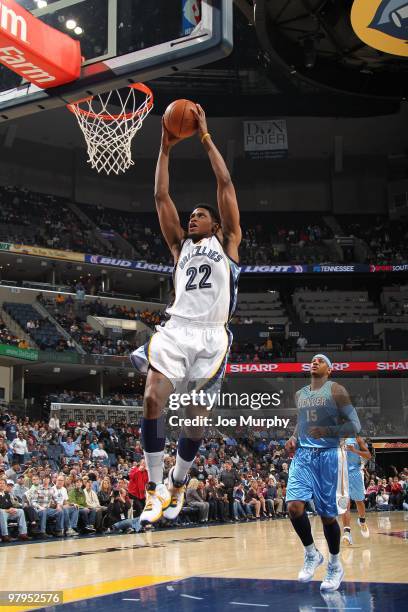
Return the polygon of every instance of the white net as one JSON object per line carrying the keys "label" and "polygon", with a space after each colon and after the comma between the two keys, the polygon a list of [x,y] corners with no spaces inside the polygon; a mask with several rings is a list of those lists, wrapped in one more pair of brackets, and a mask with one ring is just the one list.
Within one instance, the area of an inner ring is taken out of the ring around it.
{"label": "white net", "polygon": [[[68,105],[68,109],[75,114],[86,141],[88,154],[88,163],[99,172],[120,174],[126,172],[133,164],[131,147],[133,138],[141,128],[144,120],[153,108],[153,95],[149,88],[140,82],[127,88],[124,93],[118,90],[94,96]],[[140,103],[141,92],[145,94],[144,102]],[[120,112],[113,113],[114,108]]]}

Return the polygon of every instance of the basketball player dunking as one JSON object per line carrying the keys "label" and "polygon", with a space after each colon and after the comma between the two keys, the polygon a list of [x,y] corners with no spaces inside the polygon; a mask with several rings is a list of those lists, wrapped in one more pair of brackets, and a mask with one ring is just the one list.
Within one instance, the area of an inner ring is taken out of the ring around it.
{"label": "basketball player dunking", "polygon": [[175,300],[166,313],[171,316],[164,326],[159,326],[147,345],[141,347],[131,355],[132,364],[147,375],[144,399],[144,414],[141,425],[141,436],[149,478],[145,507],[140,517],[142,523],[153,523],[162,517],[174,520],[182,509],[187,475],[200,445],[203,431],[197,428],[183,429],[178,442],[176,464],[169,472],[167,488],[163,483],[163,463],[165,443],[165,424],[163,411],[171,394],[198,382],[201,389],[204,383],[207,394],[219,386],[224,374],[232,337],[227,325],[235,308],[239,273],[238,250],[241,239],[240,219],[236,195],[226,164],[208,132],[205,113],[198,104],[194,113],[198,122],[198,135],[208,156],[217,181],[218,212],[207,205],[200,205],[191,213],[187,233],[181,226],[178,213],[169,193],[169,156],[171,149],[180,139],[173,137],[166,129],[163,122],[161,147],[156,168],[155,197],[161,230],[174,259],[174,278]]}
{"label": "basketball player dunking", "polygon": [[293,460],[290,466],[286,499],[289,515],[294,528],[305,548],[305,558],[304,565],[298,576],[299,581],[308,582],[312,579],[316,568],[323,563],[323,556],[315,547],[309,520],[305,510],[305,502],[313,498],[317,512],[322,519],[324,533],[329,549],[329,561],[326,575],[320,587],[322,591],[334,591],[338,589],[342,580],[344,573],[339,557],[341,531],[336,516],[345,512],[348,506],[348,477],[345,453],[341,445],[341,438],[356,435],[360,430],[360,423],[356,412],[344,387],[328,379],[332,370],[331,360],[326,356],[319,354],[313,357],[311,364],[311,384],[300,389],[295,396],[298,410],[298,421],[294,434],[286,444],[286,448],[290,453],[297,449]]}

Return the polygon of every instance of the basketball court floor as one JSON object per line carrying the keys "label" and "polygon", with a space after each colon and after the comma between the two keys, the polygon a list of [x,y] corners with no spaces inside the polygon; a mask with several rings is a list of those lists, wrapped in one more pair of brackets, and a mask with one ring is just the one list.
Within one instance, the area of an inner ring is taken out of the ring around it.
{"label": "basketball court floor", "polygon": [[[305,612],[316,610],[404,611],[408,609],[408,513],[394,512],[367,515],[371,536],[368,540],[362,538],[353,518],[354,546],[341,549],[341,554],[346,576],[339,592],[322,595],[319,588],[325,567],[318,568],[315,581],[308,584],[298,584],[296,577],[303,560],[302,548],[288,520],[268,521],[171,530],[129,535],[115,535],[2,546],[0,568],[2,591],[63,591],[63,604],[46,609],[77,610],[132,610],[151,611],[161,609],[170,612],[219,610],[268,609]],[[319,520],[313,517],[312,522],[317,546],[327,555],[326,546]],[[33,607],[12,606],[10,610],[29,610]]]}

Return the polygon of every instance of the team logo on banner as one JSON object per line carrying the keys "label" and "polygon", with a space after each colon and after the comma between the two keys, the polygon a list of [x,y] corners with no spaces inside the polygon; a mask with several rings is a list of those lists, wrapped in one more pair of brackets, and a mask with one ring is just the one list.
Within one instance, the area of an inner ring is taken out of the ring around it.
{"label": "team logo on banner", "polygon": [[355,0],[351,12],[351,20],[352,26],[356,34],[363,42],[372,47],[387,53],[402,56],[408,56],[408,0],[374,0],[370,2],[366,0]]}

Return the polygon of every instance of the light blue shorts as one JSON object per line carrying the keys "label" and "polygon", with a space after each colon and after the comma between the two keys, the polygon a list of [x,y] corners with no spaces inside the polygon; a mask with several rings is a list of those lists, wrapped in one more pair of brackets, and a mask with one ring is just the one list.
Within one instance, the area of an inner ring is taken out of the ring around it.
{"label": "light blue shorts", "polygon": [[295,456],[290,466],[287,490],[286,501],[306,501],[313,498],[317,512],[320,516],[333,517],[344,513],[347,509],[349,501],[347,459],[344,451],[341,447],[325,448],[299,447],[296,452]]}

